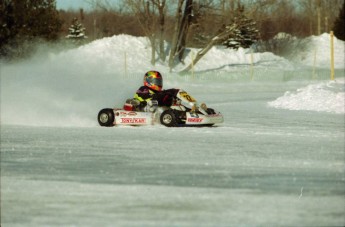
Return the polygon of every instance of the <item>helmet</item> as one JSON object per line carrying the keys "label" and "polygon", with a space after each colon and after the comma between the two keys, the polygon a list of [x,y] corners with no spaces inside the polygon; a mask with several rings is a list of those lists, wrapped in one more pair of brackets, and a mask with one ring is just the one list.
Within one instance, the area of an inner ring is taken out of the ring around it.
{"label": "helmet", "polygon": [[144,79],[144,86],[146,86],[156,91],[161,91],[163,86],[163,79],[161,74],[157,71],[149,71],[145,74]]}

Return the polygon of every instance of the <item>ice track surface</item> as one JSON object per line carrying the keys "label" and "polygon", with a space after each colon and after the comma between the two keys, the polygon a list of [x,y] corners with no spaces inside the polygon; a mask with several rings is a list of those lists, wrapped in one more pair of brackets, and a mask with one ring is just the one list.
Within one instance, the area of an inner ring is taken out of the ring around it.
{"label": "ice track surface", "polygon": [[219,127],[193,128],[167,128],[162,126],[102,128],[96,125],[97,110],[93,111],[95,124],[88,127],[56,127],[1,125],[1,225],[6,226],[235,226],[241,225],[268,226],[341,226],[345,224],[344,215],[345,178],[344,173],[344,114],[311,111],[276,109],[266,104],[284,95],[285,91],[294,91],[307,85],[310,81],[286,82],[212,83],[213,90],[198,89],[206,82],[196,81],[193,85],[181,84],[196,98],[210,103],[224,114],[225,123]]}

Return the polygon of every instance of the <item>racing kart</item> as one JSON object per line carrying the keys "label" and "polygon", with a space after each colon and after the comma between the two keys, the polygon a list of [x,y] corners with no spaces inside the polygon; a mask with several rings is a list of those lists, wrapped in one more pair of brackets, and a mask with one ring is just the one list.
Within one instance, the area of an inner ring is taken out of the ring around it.
{"label": "racing kart", "polygon": [[221,113],[209,108],[203,103],[199,105],[197,101],[185,91],[181,89],[176,89],[176,94],[173,98],[171,106],[159,106],[157,100],[150,100],[144,108],[140,108],[140,101],[133,99],[128,99],[122,108],[106,108],[99,111],[98,120],[100,126],[110,127],[120,125],[130,125],[134,126],[141,125],[148,125],[161,124],[168,127],[193,126],[210,126],[223,122],[223,117]]}

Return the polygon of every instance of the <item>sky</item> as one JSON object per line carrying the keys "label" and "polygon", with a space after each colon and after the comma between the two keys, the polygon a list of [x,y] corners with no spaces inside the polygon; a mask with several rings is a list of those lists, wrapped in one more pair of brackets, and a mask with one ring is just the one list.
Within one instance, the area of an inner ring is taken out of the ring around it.
{"label": "sky", "polygon": [[77,9],[82,8],[86,9],[90,8],[90,5],[84,0],[56,0],[56,3],[57,9],[62,9],[66,10],[71,9]]}
{"label": "sky", "polygon": [[[63,10],[67,10],[72,9],[77,10],[81,8],[82,8],[85,10],[91,9],[91,7],[87,0],[56,0],[56,5],[58,10],[63,9]],[[108,0],[111,4],[115,3],[119,0]],[[90,0],[89,1],[90,3]]]}

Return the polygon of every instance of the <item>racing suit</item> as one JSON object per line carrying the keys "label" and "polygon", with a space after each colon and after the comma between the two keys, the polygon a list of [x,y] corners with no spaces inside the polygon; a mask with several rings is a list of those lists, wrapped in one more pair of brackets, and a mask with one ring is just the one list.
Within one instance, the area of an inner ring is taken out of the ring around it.
{"label": "racing suit", "polygon": [[173,101],[173,97],[177,95],[176,94],[178,90],[176,89],[170,89],[166,90],[158,91],[153,90],[146,86],[141,86],[136,92],[134,96],[134,99],[138,100],[140,103],[140,108],[143,109],[146,105],[149,100],[157,100],[159,106],[171,106]]}

